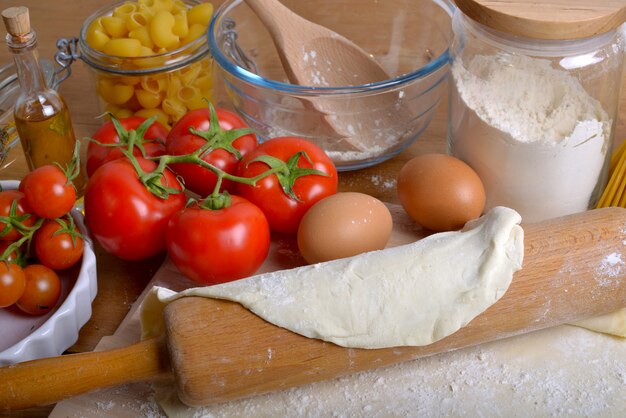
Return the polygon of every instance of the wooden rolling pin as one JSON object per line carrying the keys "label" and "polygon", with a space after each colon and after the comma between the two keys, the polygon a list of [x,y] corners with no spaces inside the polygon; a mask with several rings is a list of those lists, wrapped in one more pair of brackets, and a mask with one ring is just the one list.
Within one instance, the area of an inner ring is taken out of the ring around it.
{"label": "wooden rolling pin", "polygon": [[0,369],[0,409],[16,409],[46,404],[100,388],[153,378],[174,371],[181,400],[191,406],[205,405],[287,388],[478,344],[614,311],[626,305],[626,249],[626,209],[606,208],[525,226],[525,256],[523,269],[517,272],[507,293],[495,304],[456,333],[431,345],[420,347],[401,347],[372,350],[343,348],[333,344],[303,337],[268,323],[234,303],[193,297],[175,301],[167,307],[164,316],[166,328],[166,338],[148,340],[125,348],[103,352],[84,353],[32,361]]}

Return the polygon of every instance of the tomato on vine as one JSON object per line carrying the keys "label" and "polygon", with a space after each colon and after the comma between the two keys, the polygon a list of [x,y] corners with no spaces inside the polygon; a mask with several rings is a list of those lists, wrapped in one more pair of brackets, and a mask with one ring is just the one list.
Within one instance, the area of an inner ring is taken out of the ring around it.
{"label": "tomato on vine", "polygon": [[63,171],[58,166],[52,165],[46,165],[37,168],[25,176],[20,183],[19,190],[23,192],[30,207],[35,214],[41,217],[51,219],[63,216],[71,210],[76,200],[76,189]]}
{"label": "tomato on vine", "polygon": [[[184,116],[174,125],[169,133],[166,144],[167,153],[171,155],[186,155],[201,149],[200,158],[215,167],[229,174],[236,174],[238,162],[244,156],[253,150],[257,145],[256,137],[241,118],[234,113],[224,109],[214,109],[210,104],[209,107],[192,110]],[[196,164],[188,163],[173,163],[170,168],[184,179],[185,188],[204,197],[210,194],[214,191],[218,178],[214,171]],[[234,183],[227,178],[220,186],[221,190],[234,190]]]}
{"label": "tomato on vine", "polygon": [[19,185],[19,190],[25,195],[26,201],[33,212],[38,216],[43,218],[52,219],[64,216],[71,210],[76,201],[76,189],[72,181],[80,175],[80,164],[79,160],[80,148],[80,144],[77,140],[75,147],[72,160],[68,165],[64,167],[56,163],[38,167],[26,175],[21,181]]}
{"label": "tomato on vine", "polygon": [[5,261],[0,261],[0,308],[8,307],[14,304],[22,295],[26,286],[26,277],[22,269],[19,265]]}
{"label": "tomato on vine", "polygon": [[0,192],[0,240],[9,241],[14,241],[20,238],[24,229],[32,226],[35,222],[36,218],[27,202],[25,194],[18,190],[5,190]]}
{"label": "tomato on vine", "polygon": [[323,150],[314,144],[301,138],[293,137],[279,137],[264,142],[240,161],[238,175],[249,178],[257,176],[271,168],[275,173],[261,179],[253,186],[246,184],[238,184],[238,194],[260,207],[267,217],[270,227],[273,231],[292,234],[297,232],[300,221],[308,209],[315,203],[323,198],[336,193],[338,186],[337,172],[333,163]]}
{"label": "tomato on vine", "polygon": [[64,219],[46,220],[35,234],[33,240],[33,246],[36,257],[40,263],[54,270],[61,270],[66,269],[74,265],[82,257],[84,245],[83,239],[74,222],[72,216],[68,216]]}
{"label": "tomato on vine", "polygon": [[125,260],[137,260],[149,257],[166,250],[165,233],[168,220],[176,212],[184,207],[186,199],[182,192],[182,188],[172,172],[166,168],[159,170],[156,162],[139,157],[133,157],[134,161],[128,158],[113,160],[101,166],[88,181],[84,199],[85,221],[93,235],[105,250]]}
{"label": "tomato on vine", "polygon": [[173,262],[184,275],[199,283],[212,284],[230,281],[248,276],[257,271],[268,254],[270,242],[270,232],[268,223],[262,211],[243,197],[224,195],[210,197],[202,203],[197,202],[176,213],[169,221],[166,234],[168,253]]}
{"label": "tomato on vine", "polygon": [[107,162],[124,157],[122,150],[132,144],[134,155],[138,157],[155,157],[165,154],[165,143],[168,133],[167,129],[153,117],[149,119],[136,116],[118,119],[111,115],[111,119],[101,126],[92,137],[87,149],[86,170],[88,176],[92,176],[96,169]]}
{"label": "tomato on vine", "polygon": [[16,303],[17,307],[24,312],[33,315],[41,315],[47,313],[55,307],[60,297],[61,291],[61,282],[57,274],[51,269],[45,266],[38,264],[32,264],[27,266],[23,270],[26,281],[26,285],[23,293]]}
{"label": "tomato on vine", "polygon": [[[15,248],[14,241],[6,241],[2,240],[0,243],[0,262],[12,262],[20,264],[21,253],[18,248]],[[14,247],[9,251],[7,252],[10,246]]]}

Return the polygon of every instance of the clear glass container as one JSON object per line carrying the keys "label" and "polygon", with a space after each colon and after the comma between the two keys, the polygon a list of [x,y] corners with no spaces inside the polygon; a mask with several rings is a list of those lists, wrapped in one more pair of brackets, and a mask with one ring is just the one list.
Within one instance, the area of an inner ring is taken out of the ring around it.
{"label": "clear glass container", "polygon": [[[17,75],[17,71],[13,62],[10,62],[0,67],[0,171],[11,164],[17,157],[14,153],[15,148],[20,142],[13,120],[13,107],[20,92],[20,87]],[[49,88],[57,89],[58,85],[55,75],[53,63],[46,59],[41,59],[40,62],[46,83]]]}
{"label": "clear glass container", "polygon": [[[5,9],[2,13],[3,20],[7,30],[6,43],[13,57],[20,89],[13,105],[13,116],[15,128],[18,133],[27,164],[30,170],[54,163],[59,165],[64,169],[72,167],[74,151],[77,145],[69,111],[64,100],[56,90],[48,87],[43,68],[40,63],[37,45],[37,35],[30,25],[29,12],[27,7],[14,7]],[[80,170],[73,180],[78,196],[82,195],[86,179]],[[2,142],[10,143],[10,136],[6,135]]]}
{"label": "clear glass container", "polygon": [[[340,171],[355,170],[373,166],[397,155],[419,138],[430,124],[446,91],[453,4],[448,0],[320,0],[314,1],[282,0],[283,4],[301,17],[330,29],[349,39],[374,57],[391,77],[387,80],[357,85],[331,86],[321,78],[309,86],[292,84],[284,69],[270,32],[244,0],[226,0],[217,10],[208,33],[211,53],[231,106],[239,112],[262,141],[279,136],[297,136],[313,142],[326,152]],[[317,50],[303,44],[304,60],[310,55],[313,67],[317,65]]]}
{"label": "clear glass container", "polygon": [[[207,106],[207,100],[213,100],[213,74],[206,33],[206,27],[202,30],[195,30],[191,21],[188,26],[189,34],[194,33],[198,37],[187,43],[181,35],[180,47],[170,48],[161,48],[148,56],[134,56],[123,46],[119,54],[107,53],[93,45],[101,41],[99,37],[106,39],[111,34],[107,32],[112,20],[108,21],[106,29],[101,22],[101,17],[121,19],[130,27],[131,23],[147,30],[147,38],[141,38],[142,47],[152,42],[149,25],[144,24],[142,14],[148,2],[121,1],[106,6],[98,10],[85,20],[81,29],[79,38],[61,39],[56,43],[60,50],[56,57],[57,62],[68,69],[74,60],[80,59],[88,65],[94,77],[93,89],[99,98],[102,112],[109,112],[120,118],[134,115],[148,117],[156,116],[160,122],[169,127],[189,110]],[[185,0],[179,3],[184,3],[188,9],[201,3],[194,0]],[[167,27],[161,27],[158,32],[162,34],[168,32]],[[125,38],[131,38],[129,33]]]}
{"label": "clear glass container", "polygon": [[516,36],[494,30],[474,21],[457,9],[453,18],[453,39],[451,55],[448,149],[451,154],[463,160],[476,170],[485,185],[488,209],[500,205],[514,208],[522,215],[524,222],[533,222],[583,211],[595,206],[606,184],[623,74],[625,26],[590,38],[571,40],[542,40]]}

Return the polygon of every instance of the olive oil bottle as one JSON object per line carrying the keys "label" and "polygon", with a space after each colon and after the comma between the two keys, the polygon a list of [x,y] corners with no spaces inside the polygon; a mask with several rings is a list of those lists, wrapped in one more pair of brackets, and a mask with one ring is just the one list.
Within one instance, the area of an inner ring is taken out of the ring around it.
{"label": "olive oil bottle", "polygon": [[[46,84],[38,58],[36,33],[30,28],[29,13],[27,7],[11,7],[1,12],[8,33],[6,39],[9,49],[13,54],[21,90],[14,106],[14,118],[16,127],[30,171],[43,165],[56,162],[65,167],[71,162],[76,141],[68,108],[61,96],[54,90],[49,88]],[[85,183],[85,178],[82,169],[80,175],[73,180],[78,195],[82,196]]]}

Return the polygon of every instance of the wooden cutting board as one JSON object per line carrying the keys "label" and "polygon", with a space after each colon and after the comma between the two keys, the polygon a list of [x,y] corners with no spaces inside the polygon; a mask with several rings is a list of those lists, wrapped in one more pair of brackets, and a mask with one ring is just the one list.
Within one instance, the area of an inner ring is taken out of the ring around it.
{"label": "wooden cutting board", "polygon": [[[524,268],[516,274],[507,295],[457,333],[431,346],[374,350],[347,349],[299,336],[264,322],[238,305],[226,302],[193,298],[184,299],[170,305],[165,316],[170,357],[157,339],[114,351],[73,355],[31,362],[16,367],[0,369],[0,407],[21,407],[48,402],[101,387],[150,378],[168,372],[168,356],[178,379],[180,397],[194,406],[293,386],[480,343],[611,311],[626,305],[626,272],[606,269],[608,258],[622,256],[626,238],[626,209],[609,208],[584,213],[525,227],[526,236]],[[394,232],[394,244],[410,241],[421,233],[408,222],[409,228]],[[286,246],[274,250],[270,264],[285,256],[293,265],[299,257]],[[275,354],[267,363],[267,351],[270,346]],[[406,218],[398,220],[397,225],[407,225]]]}

